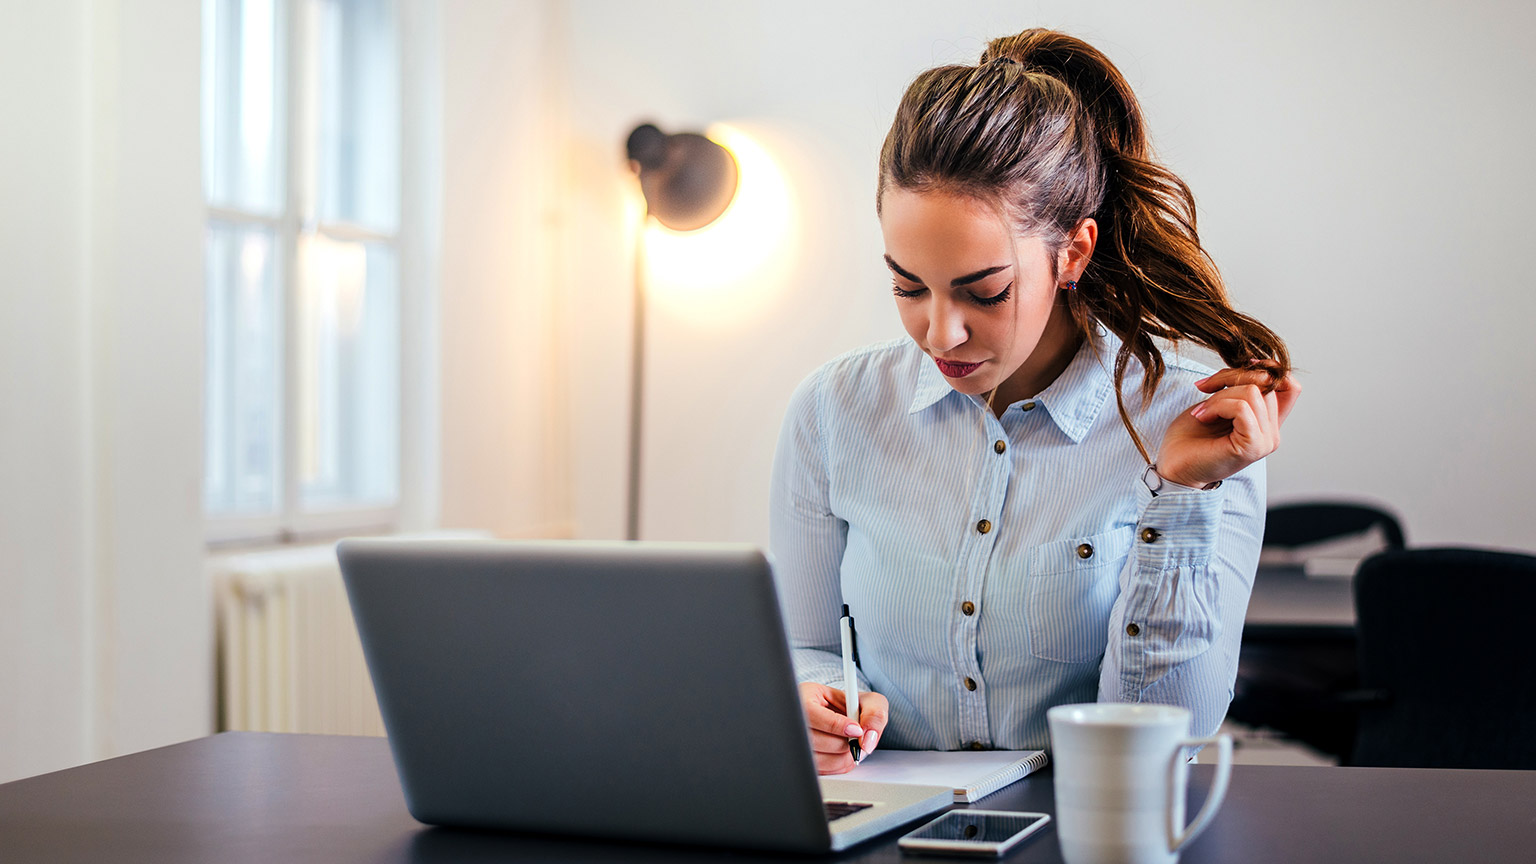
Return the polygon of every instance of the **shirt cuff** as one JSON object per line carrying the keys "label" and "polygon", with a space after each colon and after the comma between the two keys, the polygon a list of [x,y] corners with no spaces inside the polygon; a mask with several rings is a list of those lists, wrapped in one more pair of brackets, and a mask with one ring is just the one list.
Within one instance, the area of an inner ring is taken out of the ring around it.
{"label": "shirt cuff", "polygon": [[1138,524],[1134,551],[1137,566],[1158,569],[1189,565],[1203,565],[1208,563],[1214,551],[1220,530],[1225,492],[1224,486],[1207,491],[1166,481],[1156,497],[1144,488],[1142,516]]}
{"label": "shirt cuff", "polygon": [[1163,478],[1163,483],[1159,494],[1169,494],[1174,492],[1185,491],[1199,492],[1206,491],[1215,491],[1219,486],[1219,481],[1217,487],[1208,490],[1203,487],[1191,487]]}

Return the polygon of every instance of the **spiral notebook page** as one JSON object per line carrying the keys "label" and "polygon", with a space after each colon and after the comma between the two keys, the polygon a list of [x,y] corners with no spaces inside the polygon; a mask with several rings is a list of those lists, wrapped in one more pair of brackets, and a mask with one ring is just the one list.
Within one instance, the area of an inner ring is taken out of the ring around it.
{"label": "spiral notebook page", "polygon": [[1008,785],[1043,767],[1048,760],[1045,751],[907,751],[878,749],[843,777],[852,780],[875,782],[947,786],[955,790],[955,800],[962,803],[974,801]]}

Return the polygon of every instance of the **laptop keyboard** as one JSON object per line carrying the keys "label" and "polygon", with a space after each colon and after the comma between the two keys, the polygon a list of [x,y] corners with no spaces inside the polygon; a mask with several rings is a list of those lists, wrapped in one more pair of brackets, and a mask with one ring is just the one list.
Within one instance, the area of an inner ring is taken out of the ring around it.
{"label": "laptop keyboard", "polygon": [[837,801],[824,801],[826,816],[829,823],[838,819],[874,806],[868,803],[861,803]]}

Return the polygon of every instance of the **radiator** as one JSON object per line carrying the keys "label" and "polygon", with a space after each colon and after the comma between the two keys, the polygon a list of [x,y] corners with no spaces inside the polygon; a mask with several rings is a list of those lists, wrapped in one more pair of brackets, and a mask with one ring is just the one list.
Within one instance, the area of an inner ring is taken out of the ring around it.
{"label": "radiator", "polygon": [[218,621],[219,726],[221,730],[383,735],[384,730],[332,545],[223,556],[212,561]]}

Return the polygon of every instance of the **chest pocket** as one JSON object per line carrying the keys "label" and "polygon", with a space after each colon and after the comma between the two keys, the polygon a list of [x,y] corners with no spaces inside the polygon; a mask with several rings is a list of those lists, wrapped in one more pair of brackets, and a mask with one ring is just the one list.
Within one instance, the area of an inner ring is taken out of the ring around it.
{"label": "chest pocket", "polygon": [[1111,609],[1118,592],[1118,576],[1134,541],[1135,525],[1129,525],[1091,536],[1051,542],[1031,549],[1028,565],[1028,617],[1031,654],[1042,659],[1061,662],[1085,662],[1099,659],[1106,647]]}

